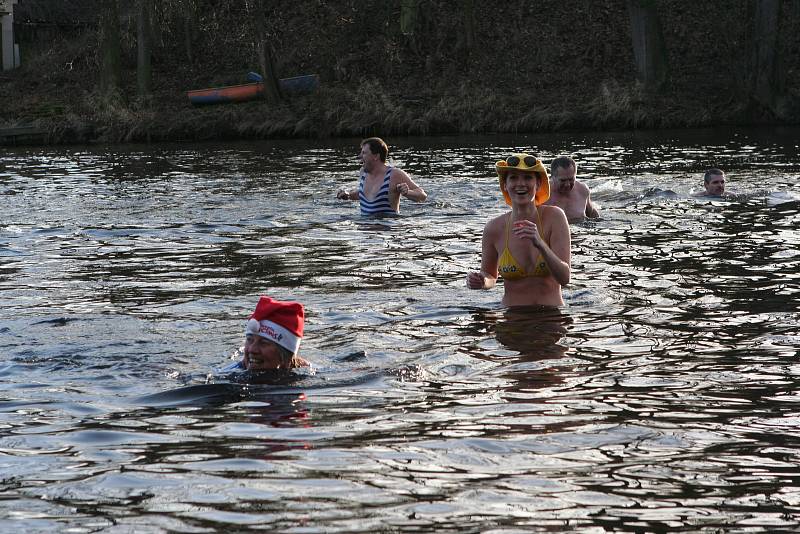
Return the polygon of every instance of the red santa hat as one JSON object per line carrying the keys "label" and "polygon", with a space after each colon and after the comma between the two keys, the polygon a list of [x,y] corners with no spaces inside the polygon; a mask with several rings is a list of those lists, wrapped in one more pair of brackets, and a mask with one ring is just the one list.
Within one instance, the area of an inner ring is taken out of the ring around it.
{"label": "red santa hat", "polygon": [[258,335],[272,341],[296,354],[298,350],[303,333],[304,321],[304,309],[302,304],[295,302],[287,302],[275,300],[262,295],[255,310],[248,321],[246,329],[246,335]]}

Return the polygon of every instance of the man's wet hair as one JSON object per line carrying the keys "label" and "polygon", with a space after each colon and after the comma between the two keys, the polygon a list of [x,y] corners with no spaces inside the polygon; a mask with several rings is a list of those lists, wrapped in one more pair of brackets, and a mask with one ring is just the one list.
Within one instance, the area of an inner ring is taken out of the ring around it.
{"label": "man's wet hair", "polygon": [[567,169],[571,167],[574,167],[577,173],[577,164],[574,159],[568,156],[559,156],[552,160],[550,168],[550,172],[551,176],[555,175],[556,169],[561,168]]}
{"label": "man's wet hair", "polygon": [[710,182],[712,176],[719,175],[723,175],[724,177],[725,172],[720,169],[716,168],[712,168],[705,171],[704,178],[704,183],[707,184]]}
{"label": "man's wet hair", "polygon": [[372,137],[363,140],[359,146],[369,145],[370,151],[374,154],[378,154],[382,162],[385,163],[387,159],[388,155],[388,147],[386,143],[380,138],[376,137]]}

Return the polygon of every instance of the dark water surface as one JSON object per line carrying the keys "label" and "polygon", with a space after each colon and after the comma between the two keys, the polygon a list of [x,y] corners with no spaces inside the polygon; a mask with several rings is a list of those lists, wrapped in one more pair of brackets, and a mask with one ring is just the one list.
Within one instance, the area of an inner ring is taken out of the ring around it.
{"label": "dark water surface", "polygon": [[[336,188],[355,185],[357,141],[253,143],[249,144],[3,149],[0,158],[0,530],[12,532],[203,532],[259,529],[284,532],[646,532],[680,531],[785,532],[800,530],[800,189],[800,130],[706,131],[571,136],[390,139],[394,160],[430,192],[425,205],[403,201],[401,218],[375,221],[358,217],[356,205],[333,199]],[[500,309],[502,290],[468,291],[465,272],[478,267],[482,226],[504,208],[493,172],[493,160],[521,148],[549,160],[558,153],[575,153],[603,219],[573,225],[573,274],[562,311]],[[242,385],[213,373],[237,354],[246,321],[260,294],[303,301],[309,314],[301,352],[315,368],[286,383]],[[708,166],[726,168],[734,201],[692,199]]]}

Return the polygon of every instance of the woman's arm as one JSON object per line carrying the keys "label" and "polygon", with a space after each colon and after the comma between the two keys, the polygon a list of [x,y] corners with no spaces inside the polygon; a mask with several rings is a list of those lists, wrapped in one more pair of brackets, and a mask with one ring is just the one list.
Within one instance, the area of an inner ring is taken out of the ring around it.
{"label": "woman's arm", "polygon": [[483,232],[482,241],[481,272],[470,272],[467,276],[467,286],[471,289],[490,289],[495,287],[498,276],[498,254],[494,242],[492,227],[493,220],[486,224]]}

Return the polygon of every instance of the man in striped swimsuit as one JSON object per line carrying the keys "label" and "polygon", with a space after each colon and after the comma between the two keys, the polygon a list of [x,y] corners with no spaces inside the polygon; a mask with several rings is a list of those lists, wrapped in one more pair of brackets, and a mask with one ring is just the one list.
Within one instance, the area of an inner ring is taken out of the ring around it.
{"label": "man in striped swimsuit", "polygon": [[400,196],[419,202],[426,201],[427,193],[420,187],[403,171],[399,168],[387,165],[388,147],[382,139],[375,137],[362,140],[359,158],[362,163],[361,173],[358,188],[350,190],[340,189],[337,193],[337,198],[344,200],[359,200],[362,215],[398,214],[399,210]]}

